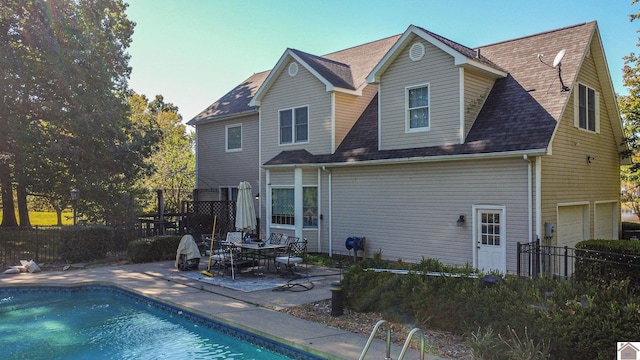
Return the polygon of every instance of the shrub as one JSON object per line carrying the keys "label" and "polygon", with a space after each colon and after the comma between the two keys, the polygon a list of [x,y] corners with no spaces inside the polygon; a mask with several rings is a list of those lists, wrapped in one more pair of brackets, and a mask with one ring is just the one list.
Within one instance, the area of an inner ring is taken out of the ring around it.
{"label": "shrub", "polygon": [[127,249],[129,260],[134,263],[138,263],[158,261],[176,259],[176,252],[182,236],[176,236],[166,235],[164,236],[156,236],[148,238],[141,238],[130,242]]}
{"label": "shrub", "polygon": [[640,245],[640,241],[600,240],[589,240],[580,242],[576,246],[576,251],[575,278],[580,281],[588,281],[605,287],[614,282],[625,279],[630,281],[630,290],[635,293],[640,293]]}
{"label": "shrub", "polygon": [[[629,341],[631,335],[640,333],[640,298],[629,293],[629,280],[616,281],[606,286],[599,286],[586,282],[574,282],[544,277],[534,281],[507,276],[495,283],[487,282],[482,278],[421,275],[412,269],[405,274],[398,274],[387,271],[371,271],[367,268],[388,269],[399,268],[402,262],[388,262],[387,266],[379,259],[368,259],[350,267],[344,275],[343,286],[347,306],[358,312],[382,312],[385,318],[398,320],[418,326],[451,331],[460,334],[470,334],[470,344],[479,357],[486,359],[541,359],[550,357],[556,359],[603,359],[615,357],[617,341]],[[416,264],[404,264],[405,268],[444,269],[448,272],[464,274],[468,267],[457,269],[444,266],[434,259]]]}
{"label": "shrub", "polygon": [[72,262],[88,261],[105,258],[110,247],[114,240],[114,232],[112,228],[107,226],[94,225],[90,226],[82,226],[62,227],[58,247],[59,256],[65,261]]}

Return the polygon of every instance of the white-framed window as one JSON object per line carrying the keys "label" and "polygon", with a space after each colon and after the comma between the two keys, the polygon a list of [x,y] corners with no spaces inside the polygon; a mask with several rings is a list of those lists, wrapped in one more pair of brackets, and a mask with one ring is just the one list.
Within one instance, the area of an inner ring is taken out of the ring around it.
{"label": "white-framed window", "polygon": [[279,110],[279,145],[308,142],[308,106]]}
{"label": "white-framed window", "polygon": [[295,225],[295,208],[294,187],[288,188],[271,188],[271,220],[272,224],[287,225]]}
{"label": "white-framed window", "polygon": [[228,125],[225,127],[226,133],[226,152],[242,151],[242,124],[234,124],[232,125]]}
{"label": "white-framed window", "polygon": [[[272,224],[285,225],[295,225],[295,191],[293,187],[284,187],[280,188],[271,188],[271,220]],[[302,223],[304,228],[318,228],[318,191],[316,185],[315,186],[303,187],[303,207],[302,212],[303,216]]]}
{"label": "white-framed window", "polygon": [[418,86],[408,87],[405,90],[406,114],[406,132],[419,131],[426,131],[430,129],[430,123],[429,108],[430,110],[429,102],[430,104],[429,84],[423,84]]}
{"label": "white-framed window", "polygon": [[575,126],[581,129],[593,132],[599,132],[599,93],[594,89],[582,84],[578,84],[577,88],[577,92],[574,96],[574,126]]}

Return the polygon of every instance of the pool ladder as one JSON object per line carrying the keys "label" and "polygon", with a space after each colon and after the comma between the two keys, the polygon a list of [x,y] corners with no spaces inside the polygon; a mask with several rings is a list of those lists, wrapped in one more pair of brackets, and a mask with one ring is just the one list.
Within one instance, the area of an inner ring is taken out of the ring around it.
{"label": "pool ladder", "polygon": [[[407,337],[400,353],[397,360],[401,360],[403,359],[409,347],[411,340],[415,334],[415,333],[420,332],[420,359],[424,360],[425,346],[424,332],[418,328],[413,328],[409,333]],[[375,325],[369,338],[363,349],[363,350],[358,360],[364,360],[370,346],[374,339],[375,335],[379,329],[383,324],[388,322],[384,320],[379,320]],[[384,360],[392,360],[391,355],[391,331],[390,326],[387,326],[386,347],[386,355]]]}

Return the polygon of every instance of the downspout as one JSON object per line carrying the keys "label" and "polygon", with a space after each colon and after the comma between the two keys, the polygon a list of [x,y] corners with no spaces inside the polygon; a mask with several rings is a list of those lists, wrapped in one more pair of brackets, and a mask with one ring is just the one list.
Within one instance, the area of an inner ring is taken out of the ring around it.
{"label": "downspout", "polygon": [[[261,150],[262,138],[262,127],[261,114],[260,107],[257,107],[258,111],[258,124],[259,128],[258,145],[258,195],[263,191],[262,186],[262,170],[261,166],[262,162],[262,154]],[[258,197],[258,217],[260,220],[260,228],[265,227],[265,234],[266,232],[266,223],[264,223],[262,215],[262,207],[261,205],[266,194],[263,192],[262,196]],[[262,229],[258,229],[259,238],[262,234]],[[268,240],[268,237],[264,238]]]}
{"label": "downspout", "polygon": [[322,182],[322,176],[321,178],[322,173],[321,168],[318,168],[317,171],[317,195],[318,203],[317,201],[318,209],[317,208],[318,216],[318,220],[317,243],[317,248],[319,253],[320,253],[321,245],[321,238],[322,222],[319,215],[322,214],[322,203],[321,199],[322,199],[322,186],[321,180]]}
{"label": "downspout", "polygon": [[328,255],[332,258],[332,172],[322,165],[322,170],[328,172]]}
{"label": "downspout", "polygon": [[531,243],[533,238],[533,207],[532,197],[533,193],[532,184],[532,165],[531,161],[526,154],[522,156],[524,160],[527,161],[527,202],[528,224],[528,242]]}
{"label": "downspout", "polygon": [[535,189],[536,193],[535,194],[536,202],[535,207],[536,205],[536,235],[538,239],[542,233],[541,212],[541,164],[542,158],[538,155],[535,162]]}

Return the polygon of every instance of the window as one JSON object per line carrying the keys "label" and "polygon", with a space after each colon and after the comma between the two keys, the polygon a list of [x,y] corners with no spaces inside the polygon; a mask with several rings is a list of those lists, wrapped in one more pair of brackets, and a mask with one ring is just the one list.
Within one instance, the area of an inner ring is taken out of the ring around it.
{"label": "window", "polygon": [[226,125],[226,152],[233,151],[238,151],[242,150],[242,124],[238,124],[234,125]]}
{"label": "window", "polygon": [[308,141],[308,107],[299,107],[299,108],[280,110],[279,114],[280,144],[288,144],[306,142]]}
{"label": "window", "polygon": [[575,112],[575,126],[588,131],[599,132],[599,95],[597,91],[582,84],[578,84],[578,93],[576,97]]}
{"label": "window", "polygon": [[229,186],[227,187],[220,187],[219,198],[220,200],[225,201],[235,201],[237,200],[238,192],[237,186]]}
{"label": "window", "polygon": [[429,85],[421,85],[421,86],[409,88],[406,89],[406,105],[407,131],[420,131],[429,130]]}
{"label": "window", "polygon": [[295,215],[294,210],[294,188],[274,188],[271,193],[272,199],[272,224],[290,225],[294,225],[294,219]]}
{"label": "window", "polygon": [[317,194],[317,187],[303,187],[303,228],[317,228],[318,224],[318,217]]}

